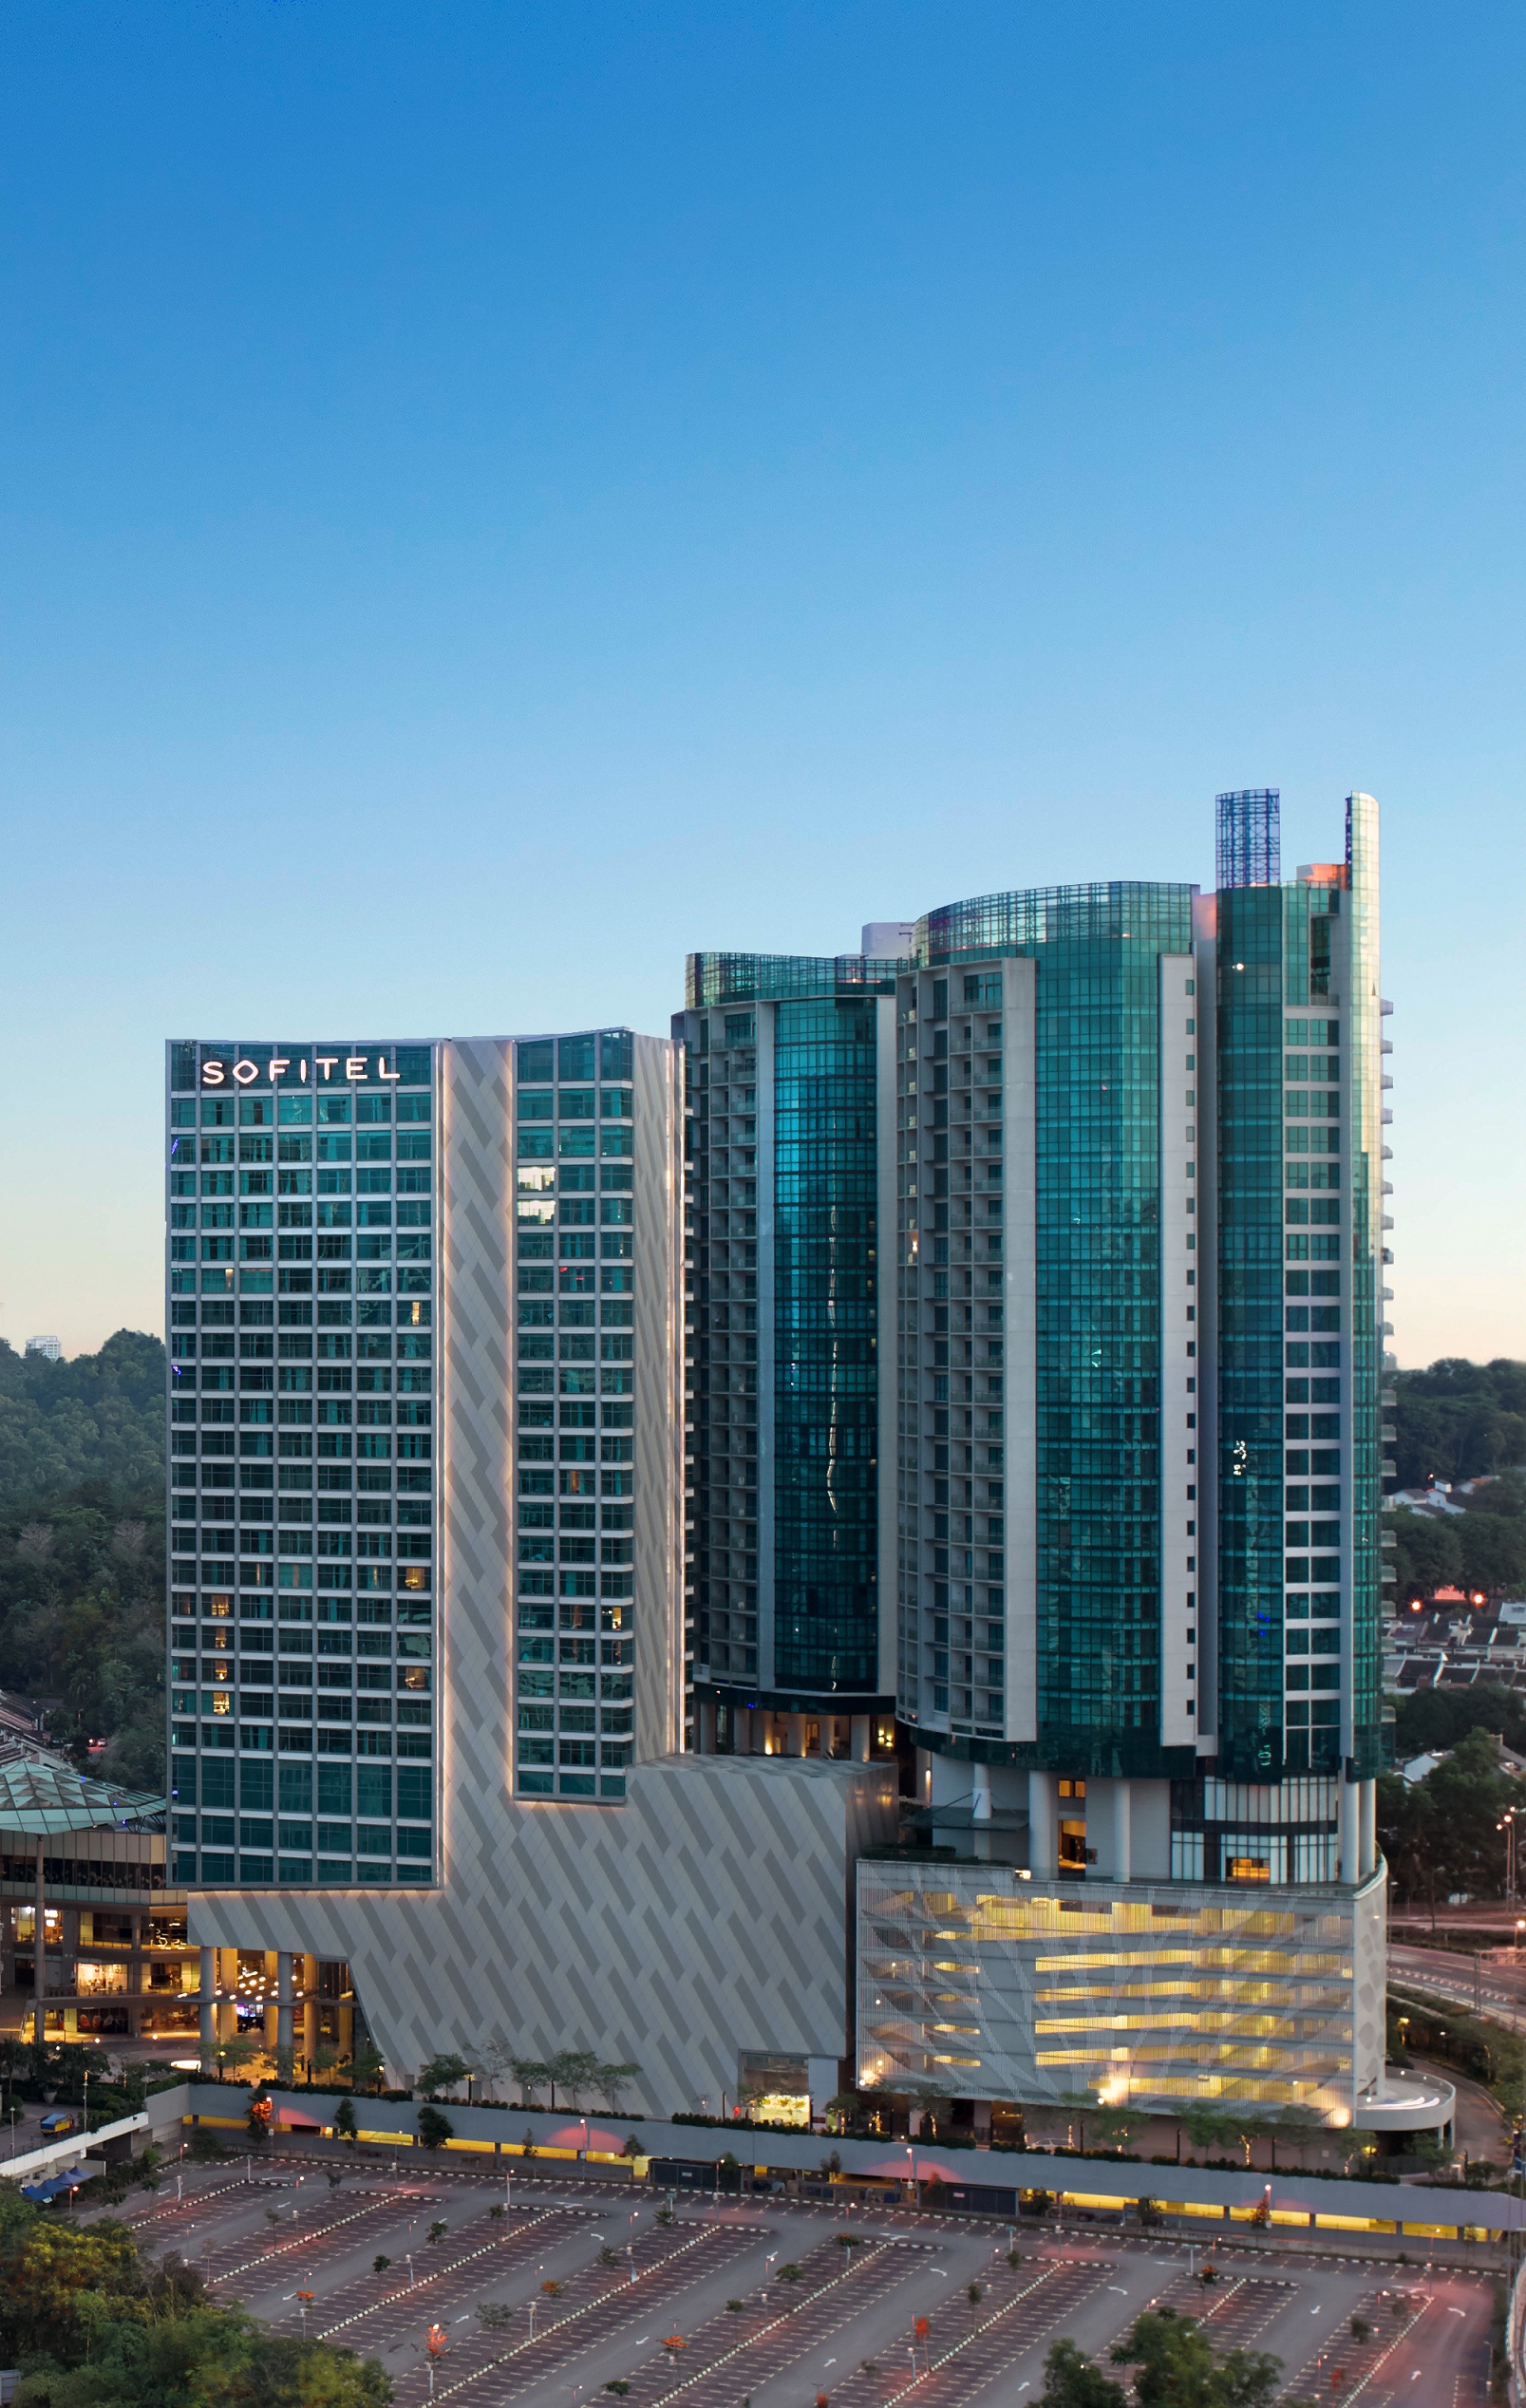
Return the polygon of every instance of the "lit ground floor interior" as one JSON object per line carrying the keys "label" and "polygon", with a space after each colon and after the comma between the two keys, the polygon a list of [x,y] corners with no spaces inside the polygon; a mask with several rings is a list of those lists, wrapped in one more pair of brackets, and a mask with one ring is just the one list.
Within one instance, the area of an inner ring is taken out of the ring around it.
{"label": "lit ground floor interior", "polygon": [[282,2152],[246,2166],[241,2157],[173,2170],[157,2197],[136,2193],[126,2211],[144,2248],[181,2250],[223,2298],[236,2298],[283,2331],[307,2330],[382,2361],[402,2408],[429,2397],[429,2342],[436,2342],[435,2387],[471,2402],[565,2403],[617,2384],[628,2408],[651,2408],[681,2388],[686,2408],[790,2408],[824,2393],[834,2408],[882,2408],[926,2365],[916,2395],[944,2407],[1027,2408],[1043,2388],[1045,2354],[1062,2334],[1101,2361],[1145,2306],[1165,2305],[1203,2317],[1216,2346],[1272,2350],[1294,2394],[1325,2393],[1335,2368],[1371,2402],[1422,2397],[1410,2384],[1423,2368],[1427,2399],[1481,2408],[1487,2398],[1490,2281],[1419,2240],[1402,2265],[1394,2242],[1319,2254],[1292,2244],[1215,2245],[1217,2280],[1203,2286],[1204,2235],[1102,2229],[1100,2225],[933,2215],[877,2203],[802,2205],[765,2195],[717,2204],[639,2186],[515,2173],[510,2182],[438,2165]]}

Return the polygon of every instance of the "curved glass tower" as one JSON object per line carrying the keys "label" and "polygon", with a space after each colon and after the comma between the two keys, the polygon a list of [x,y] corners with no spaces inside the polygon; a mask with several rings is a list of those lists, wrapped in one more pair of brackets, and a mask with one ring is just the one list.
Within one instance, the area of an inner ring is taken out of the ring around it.
{"label": "curved glass tower", "polygon": [[[1003,2077],[936,2035],[984,2029],[978,1979],[955,2027],[947,1997],[866,1956],[859,1972],[868,2009],[882,1980],[914,2005],[859,2032],[862,2079],[914,2075],[996,2096],[1021,2060],[1029,2097],[1102,2082],[1162,2099],[1231,2092],[1340,2116],[1381,2065],[1382,1886],[1372,1822],[1382,1742],[1379,1680],[1383,1134],[1375,803],[1350,798],[1344,857],[1280,882],[1276,791],[1248,788],[1218,798],[1218,889],[1121,882],[989,894],[926,912],[897,959],[691,956],[687,1016],[691,1110],[688,1241],[692,1296],[690,1611],[696,1743],[789,1753],[863,1751],[891,1694],[915,1823],[929,1845],[1022,1876],[1050,1972],[1064,1964],[1064,1936],[1183,1916],[1179,1997],[1147,2013],[1093,1970],[1034,1993],[1025,2039],[988,2040]],[[1269,2022],[1240,1980],[1212,1972],[1213,1933],[1252,1928],[1261,1914],[1291,1987]],[[738,1556],[739,1457],[756,1464],[758,1552]],[[756,1377],[738,1416],[738,1303],[756,1317]],[[745,998],[746,1082],[717,1064]],[[737,1226],[740,1132],[757,1222]],[[880,1695],[859,1638],[876,1598]],[[1316,1999],[1307,1952],[1346,1968]]]}

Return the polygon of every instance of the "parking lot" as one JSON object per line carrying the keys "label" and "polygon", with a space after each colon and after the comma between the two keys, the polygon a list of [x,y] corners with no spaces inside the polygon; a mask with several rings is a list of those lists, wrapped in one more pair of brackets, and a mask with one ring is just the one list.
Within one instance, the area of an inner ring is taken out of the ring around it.
{"label": "parking lot", "polygon": [[[122,2211],[146,2251],[178,2250],[226,2299],[237,2299],[279,2329],[320,2336],[381,2360],[402,2408],[434,2396],[476,2407],[576,2408],[612,2385],[625,2408],[811,2408],[822,2393],[834,2408],[884,2408],[904,2398],[923,2408],[1022,2408],[1043,2392],[1045,2353],[1061,2334],[1102,2359],[1147,2305],[1203,2316],[1219,2345],[1269,2349],[1282,2359],[1290,2393],[1359,2395],[1372,2408],[1403,2399],[1431,2408],[1484,2408],[1491,2283],[1466,2271],[1217,2245],[1213,2286],[1198,2281],[1206,2251],[1174,2239],[1045,2232],[1010,2229],[1005,2222],[873,2208],[841,2211],[765,2198],[720,2201],[638,2190],[608,2192],[552,2175],[497,2177],[440,2169],[280,2155],[179,2169],[154,2196],[136,2192]],[[1353,2314],[1371,2329],[1354,2340]]]}

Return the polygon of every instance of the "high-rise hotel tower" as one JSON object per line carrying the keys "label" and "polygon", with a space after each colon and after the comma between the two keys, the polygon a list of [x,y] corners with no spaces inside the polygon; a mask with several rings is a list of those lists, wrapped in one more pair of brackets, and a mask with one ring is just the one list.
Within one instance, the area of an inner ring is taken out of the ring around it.
{"label": "high-rise hotel tower", "polygon": [[[842,1946],[853,1851],[874,1775],[800,1782],[784,1767],[701,1765],[682,1755],[681,1063],[670,1042],[610,1029],[466,1041],[177,1042],[168,1048],[166,1182],[171,1535],[170,1756],[173,1855],[203,1956],[203,2041],[225,2037],[239,1980],[275,1982],[278,2033],[299,2057],[316,2026],[310,1982],[349,1983],[389,2065],[404,2075],[445,2044],[484,2059],[577,2046],[644,2068],[632,2089],[665,2107],[736,2089],[739,2055],[836,2062],[847,2048]],[[674,1905],[708,1949],[706,2019],[671,1981]]]}
{"label": "high-rise hotel tower", "polygon": [[[1384,1088],[1377,949],[1377,805],[1350,798],[1344,857],[1280,883],[1275,794],[1220,797],[1218,889],[1124,883],[1001,894],[927,912],[899,952],[816,960],[694,955],[682,1031],[688,1045],[695,1486],[688,1565],[700,1745],[856,1753],[853,1716],[895,1712],[929,1840],[1022,1868],[1021,1900],[986,1936],[1012,1955],[951,2005],[950,1968],[916,1960],[914,1926],[948,1939],[953,1894],[919,1917],[920,1876],[861,1867],[860,2072],[1038,2098],[1101,2079],[1165,2098],[1230,2081],[1333,2113],[1381,2060],[1382,1896],[1372,1821],[1380,1731]],[[1102,1996],[1094,1925],[1111,1888],[1125,1925],[1180,1926],[1178,1996],[1152,2011]],[[1327,1884],[1303,1943],[1268,1952],[1260,2013],[1237,1977],[1206,2018],[1186,2004],[1204,1943],[1277,1909],[1277,1932]],[[1094,1952],[1092,1972],[1054,1990],[1020,1965],[1027,1929],[1050,1966],[1068,1930]],[[1003,2038],[968,2039],[1014,1984],[1027,2002]]]}

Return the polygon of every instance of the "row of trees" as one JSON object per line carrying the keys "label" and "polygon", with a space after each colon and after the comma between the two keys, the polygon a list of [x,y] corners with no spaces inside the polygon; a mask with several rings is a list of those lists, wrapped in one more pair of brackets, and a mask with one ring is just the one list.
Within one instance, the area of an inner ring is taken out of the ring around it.
{"label": "row of trees", "polygon": [[8,1686],[49,1700],[50,1734],[85,1764],[91,1739],[108,1740],[93,1768],[135,1787],[158,1792],[164,1778],[164,1347],[158,1338],[123,1330],[94,1354],[54,1364],[40,1356],[21,1357],[0,1341],[0,1655]]}
{"label": "row of trees", "polygon": [[1393,1383],[1397,1400],[1391,1415],[1397,1434],[1394,1452],[1400,1486],[1418,1487],[1436,1477],[1456,1483],[1526,1465],[1526,1363],[1500,1358],[1482,1364],[1449,1357],[1423,1368],[1398,1372]]}
{"label": "row of trees", "polygon": [[1402,1609],[1412,1596],[1430,1596],[1440,1587],[1457,1587],[1470,1593],[1519,1593],[1526,1585],[1526,1481],[1513,1472],[1456,1501],[1464,1510],[1452,1516],[1399,1509],[1384,1516],[1384,1531],[1395,1538],[1396,1598]]}
{"label": "row of trees", "polygon": [[[129,1492],[91,1483],[0,1518],[0,1656],[8,1687],[48,1701],[46,1718],[50,1735],[79,1764],[138,1789],[160,1792],[164,1774],[164,1503],[162,1487]],[[105,1754],[90,1759],[89,1740],[107,1740]]]}
{"label": "row of trees", "polygon": [[453,2052],[434,2056],[420,2070],[417,2086],[427,2099],[451,2093],[479,2079],[491,2085],[507,2072],[520,2088],[519,2104],[527,2108],[537,2104],[537,2094],[545,2091],[549,2106],[555,2111],[558,2088],[565,2103],[580,2114],[590,2094],[601,2096],[612,2113],[622,2113],[622,2095],[642,2069],[634,2060],[604,2061],[589,2050],[563,2050],[544,2060],[516,2055],[506,2049],[480,2052],[474,2060]]}
{"label": "row of trees", "polygon": [[161,2408],[169,2400],[217,2401],[236,2408],[378,2408],[392,2398],[391,2384],[377,2361],[318,2342],[275,2336],[242,2309],[215,2305],[198,2275],[170,2254],[158,2264],[141,2256],[130,2230],[105,2219],[84,2225],[24,2201],[10,2186],[0,2186],[0,2358],[26,2370],[16,2408]]}
{"label": "row of trees", "polygon": [[[605,2061],[591,2051],[562,2051],[543,2060],[513,2055],[507,2049],[480,2051],[470,2058],[456,2052],[438,2052],[420,2068],[415,2086],[426,2101],[456,2095],[464,2084],[469,2100],[475,2082],[490,2087],[508,2073],[519,2087],[521,2107],[535,2107],[542,2091],[555,2111],[559,2089],[563,2103],[580,2113],[591,2095],[604,2098],[612,2113],[623,2114],[622,2095],[642,2069],[634,2060]],[[320,2045],[311,2069],[290,2046],[270,2051],[262,2039],[240,2035],[215,2042],[209,2059],[218,2079],[246,2078],[259,2065],[273,2064],[275,2081],[289,2087],[299,2068],[310,2082],[339,2081],[358,2092],[377,2092],[385,2081],[386,2060],[369,2041],[362,2039],[349,2058],[330,2046]]]}

